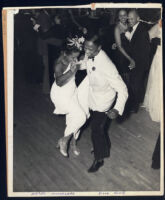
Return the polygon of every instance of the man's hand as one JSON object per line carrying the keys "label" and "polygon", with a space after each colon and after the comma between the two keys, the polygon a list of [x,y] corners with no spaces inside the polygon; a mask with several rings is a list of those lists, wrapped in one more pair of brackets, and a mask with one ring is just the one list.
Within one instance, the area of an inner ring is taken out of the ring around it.
{"label": "man's hand", "polygon": [[35,31],[39,32],[39,29],[40,25],[39,24],[35,24],[33,28]]}
{"label": "man's hand", "polygon": [[108,111],[107,114],[110,119],[116,119],[117,118],[119,113],[118,110],[114,109],[112,109]]}

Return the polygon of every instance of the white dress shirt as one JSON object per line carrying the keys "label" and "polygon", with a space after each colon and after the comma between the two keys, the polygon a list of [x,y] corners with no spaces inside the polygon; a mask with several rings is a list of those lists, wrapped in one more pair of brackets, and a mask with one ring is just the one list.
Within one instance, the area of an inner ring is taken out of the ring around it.
{"label": "white dress shirt", "polygon": [[132,38],[134,34],[134,33],[136,30],[140,22],[139,22],[133,26],[133,30],[131,32],[127,31],[125,34],[125,35],[130,42]]}
{"label": "white dress shirt", "polygon": [[117,93],[117,100],[115,105],[114,108],[119,111],[119,114],[122,115],[126,101],[128,97],[127,87],[126,86],[119,74],[115,66],[103,50],[100,50],[100,51],[97,56],[95,56],[94,60],[90,59],[89,58],[86,62],[86,66],[87,74],[89,82],[88,104],[90,109],[94,111],[105,112],[109,110],[114,102]]}

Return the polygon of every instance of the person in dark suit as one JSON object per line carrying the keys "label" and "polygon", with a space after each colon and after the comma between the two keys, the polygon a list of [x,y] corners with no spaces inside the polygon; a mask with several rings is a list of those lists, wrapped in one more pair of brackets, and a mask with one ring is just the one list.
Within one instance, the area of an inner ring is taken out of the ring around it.
{"label": "person in dark suit", "polygon": [[131,31],[126,34],[128,35],[126,35],[130,42],[129,44],[130,54],[131,58],[135,61],[135,68],[132,69],[130,75],[130,89],[129,87],[130,93],[130,97],[129,101],[130,111],[135,112],[137,112],[139,108],[140,103],[144,102],[143,101],[144,96],[145,92],[144,82],[146,74],[146,71],[147,73],[149,69],[150,57],[150,41],[148,32],[145,27],[145,26],[141,21],[140,23],[140,18],[138,14],[137,10],[133,9],[135,10],[130,10],[128,14],[128,19]]}
{"label": "person in dark suit", "polygon": [[160,169],[160,134],[159,134],[155,147],[154,151],[152,155],[152,161],[151,168],[156,169]]}

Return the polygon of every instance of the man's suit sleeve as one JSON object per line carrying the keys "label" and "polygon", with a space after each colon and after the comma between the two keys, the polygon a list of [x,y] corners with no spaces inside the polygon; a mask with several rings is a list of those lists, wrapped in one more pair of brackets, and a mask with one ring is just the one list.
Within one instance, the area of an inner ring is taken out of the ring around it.
{"label": "man's suit sleeve", "polygon": [[117,93],[117,98],[116,103],[114,107],[114,109],[118,110],[119,114],[122,115],[124,110],[125,104],[127,100],[128,96],[128,91],[126,86],[124,82],[118,72],[115,66],[110,59],[104,64],[105,68],[104,72],[106,75],[109,81],[110,85]]}
{"label": "man's suit sleeve", "polygon": [[135,62],[140,64],[139,65],[143,64],[142,65],[142,66],[147,65],[148,65],[149,60],[150,46],[149,34],[148,33],[145,29],[144,31],[139,34],[135,44],[134,49],[136,52],[135,51],[136,57],[136,58]]}

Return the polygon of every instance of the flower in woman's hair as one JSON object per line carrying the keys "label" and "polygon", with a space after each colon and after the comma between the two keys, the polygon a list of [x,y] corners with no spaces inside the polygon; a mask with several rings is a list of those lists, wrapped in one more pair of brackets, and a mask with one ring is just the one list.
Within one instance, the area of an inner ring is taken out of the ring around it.
{"label": "flower in woman's hair", "polygon": [[79,43],[84,43],[85,39],[86,38],[82,37],[78,39]]}
{"label": "flower in woman's hair", "polygon": [[73,46],[77,47],[81,52],[82,49],[82,44],[84,43],[85,39],[83,37],[79,38],[78,37],[77,35],[75,38],[67,38],[67,39],[69,43],[66,44],[69,46]]}

